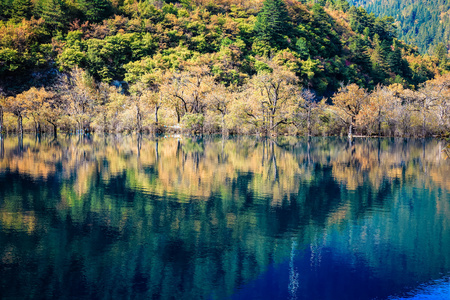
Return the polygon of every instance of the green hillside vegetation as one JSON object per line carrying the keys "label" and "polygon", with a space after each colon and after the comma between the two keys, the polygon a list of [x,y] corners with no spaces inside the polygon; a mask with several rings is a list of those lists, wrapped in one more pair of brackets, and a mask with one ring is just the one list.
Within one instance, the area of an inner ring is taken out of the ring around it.
{"label": "green hillside vegetation", "polygon": [[[398,29],[398,35],[400,39],[412,45],[416,45],[421,53],[425,53],[428,51],[438,54],[444,46],[446,54],[449,46],[450,36],[450,2],[446,0],[422,0],[418,1],[410,0],[350,0],[349,2],[358,6],[362,6],[369,12],[381,17],[386,16],[391,16],[395,18]],[[439,46],[440,49],[435,49]]]}
{"label": "green hillside vegetation", "polygon": [[[50,124],[55,129],[87,131],[144,131],[150,128],[179,124],[192,131],[250,133],[337,134],[357,129],[360,134],[404,135],[410,126],[417,125],[411,134],[443,134],[446,124],[437,129],[427,111],[416,109],[423,97],[418,93],[412,98],[401,98],[398,90],[414,92],[425,87],[423,83],[436,77],[437,82],[426,85],[447,88],[441,76],[450,67],[446,57],[422,56],[414,49],[396,38],[394,21],[391,17],[378,18],[341,0],[312,3],[308,1],[280,0],[250,1],[224,0],[220,1],[184,0],[180,2],[84,0],[69,1],[51,0],[1,0],[0,43],[0,78],[3,96],[0,105],[0,119],[6,111],[5,121],[0,120],[0,127],[23,131],[22,119],[38,132]],[[381,116],[371,125],[357,121],[361,111],[369,111],[369,91],[384,91],[396,99],[403,99],[399,105],[411,104],[411,117],[403,129]],[[330,109],[327,104],[342,102],[342,107]],[[364,95],[361,104],[351,94]]]}

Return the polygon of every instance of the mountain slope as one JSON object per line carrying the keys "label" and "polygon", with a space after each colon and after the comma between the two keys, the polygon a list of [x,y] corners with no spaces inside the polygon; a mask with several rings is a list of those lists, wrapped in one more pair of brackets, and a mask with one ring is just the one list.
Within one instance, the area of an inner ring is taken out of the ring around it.
{"label": "mountain slope", "polygon": [[242,85],[261,69],[256,57],[266,57],[275,60],[295,73],[301,85],[313,89],[321,95],[332,95],[342,84],[355,83],[362,87],[373,88],[378,84],[398,83],[407,86],[416,87],[439,72],[436,60],[418,55],[414,49],[397,40],[392,18],[376,18],[366,13],[365,9],[349,9],[349,4],[342,0],[329,0],[320,4],[307,1],[285,0],[248,1],[224,0],[213,2],[209,0],[159,2],[150,0],[144,1],[75,0],[69,3],[59,0],[41,0],[34,2],[23,0],[0,0],[0,4],[6,9],[0,12],[0,52],[0,84],[11,94],[31,86],[47,85],[49,81],[42,74],[62,72],[69,72],[75,68],[83,68],[98,81],[109,83],[124,80],[130,83],[146,80],[145,76],[156,71],[183,70],[188,65],[197,65],[207,68],[214,76],[216,81],[230,85]]}
{"label": "mountain slope", "polygon": [[446,0],[349,0],[350,3],[357,6],[363,6],[368,12],[373,13],[377,16],[393,16],[397,22],[399,39],[403,40],[410,44],[417,45],[420,52],[424,53],[431,49],[432,53],[440,42],[448,47],[450,39],[450,1]]}

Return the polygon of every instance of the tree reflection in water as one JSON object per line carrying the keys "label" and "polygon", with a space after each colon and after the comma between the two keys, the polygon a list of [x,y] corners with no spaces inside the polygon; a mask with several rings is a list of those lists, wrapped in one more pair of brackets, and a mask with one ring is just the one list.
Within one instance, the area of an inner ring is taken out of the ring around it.
{"label": "tree reflection in water", "polygon": [[[449,212],[450,166],[441,152],[443,145],[437,140],[371,139],[354,139],[350,145],[346,138],[287,138],[271,139],[247,137],[225,138],[219,137],[170,138],[142,136],[60,136],[55,140],[43,137],[40,141],[28,136],[2,138],[0,152],[0,266],[2,274],[0,293],[6,297],[61,297],[96,298],[148,297],[167,299],[221,298],[232,295],[237,289],[265,273],[270,267],[287,263],[288,282],[282,288],[294,299],[301,298],[308,281],[306,270],[319,270],[328,256],[323,251],[330,249],[345,258],[346,266],[353,266],[360,257],[377,280],[389,280],[397,288],[437,278],[450,270],[450,222],[446,216]],[[297,261],[308,252],[310,266],[299,268]]]}

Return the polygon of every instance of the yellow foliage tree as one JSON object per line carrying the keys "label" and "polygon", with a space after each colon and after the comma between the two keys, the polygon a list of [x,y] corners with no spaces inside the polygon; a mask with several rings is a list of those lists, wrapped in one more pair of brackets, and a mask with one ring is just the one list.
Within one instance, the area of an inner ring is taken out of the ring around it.
{"label": "yellow foliage tree", "polygon": [[356,125],[357,118],[364,106],[368,101],[368,95],[365,89],[360,88],[355,84],[350,84],[350,85],[340,88],[336,94],[332,98],[334,106],[333,108],[337,115],[348,127],[348,137],[351,138],[353,137],[353,129]]}
{"label": "yellow foliage tree", "polygon": [[[246,113],[249,117],[262,124],[264,130],[273,133],[278,126],[282,124],[287,124],[288,120],[287,116],[292,107],[292,101],[294,98],[294,94],[298,92],[298,86],[295,84],[299,81],[294,73],[285,69],[272,61],[263,61],[268,66],[262,69],[259,73],[252,78],[249,83],[249,89],[250,93]],[[242,101],[246,101],[247,99],[242,99]]]}

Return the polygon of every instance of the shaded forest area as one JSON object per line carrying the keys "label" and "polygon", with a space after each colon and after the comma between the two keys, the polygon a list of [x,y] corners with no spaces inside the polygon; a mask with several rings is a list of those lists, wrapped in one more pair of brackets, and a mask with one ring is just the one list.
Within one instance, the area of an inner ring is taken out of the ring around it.
{"label": "shaded forest area", "polygon": [[360,8],[352,7],[345,1],[296,1],[292,0],[238,1],[234,0],[210,1],[117,1],[1,0],[0,43],[0,131],[22,131],[113,132],[184,130],[195,133],[334,135],[342,134],[404,136],[448,135],[449,129],[449,106],[450,78],[446,73],[450,67],[447,57],[422,55],[414,48],[397,39],[394,19],[389,17],[377,18]]}
{"label": "shaded forest area", "polygon": [[395,18],[398,31],[399,38],[408,43],[417,46],[420,52],[424,53],[429,52],[439,56],[448,54],[450,35],[450,3],[446,0],[374,0],[370,1],[364,0],[350,0],[349,2],[355,5],[364,7],[368,12],[373,13],[377,16],[391,16]]}

